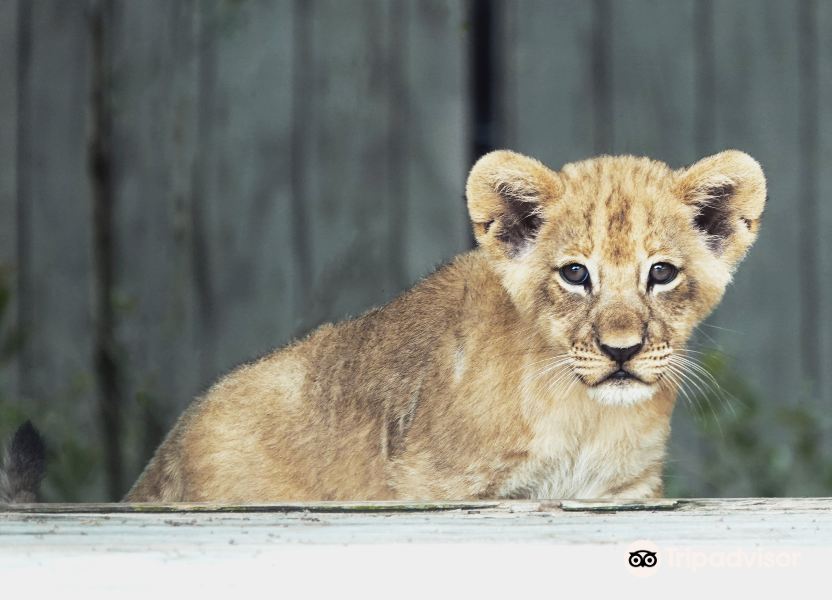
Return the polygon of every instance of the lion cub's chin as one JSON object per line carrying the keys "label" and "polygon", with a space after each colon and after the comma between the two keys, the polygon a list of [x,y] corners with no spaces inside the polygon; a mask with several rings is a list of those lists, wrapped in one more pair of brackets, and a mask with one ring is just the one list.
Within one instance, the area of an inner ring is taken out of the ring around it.
{"label": "lion cub's chin", "polygon": [[650,385],[637,381],[630,381],[621,382],[606,382],[588,388],[588,395],[600,403],[608,405],[621,406],[633,405],[650,399],[655,393],[655,386]]}

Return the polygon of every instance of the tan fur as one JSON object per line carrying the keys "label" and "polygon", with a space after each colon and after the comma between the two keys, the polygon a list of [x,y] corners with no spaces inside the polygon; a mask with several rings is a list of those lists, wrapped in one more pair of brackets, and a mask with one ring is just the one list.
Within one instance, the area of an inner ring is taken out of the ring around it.
{"label": "tan fur", "polygon": [[[765,181],[758,163],[741,152],[727,151],[675,172],[661,162],[627,156],[598,158],[567,165],[558,173],[522,155],[500,150],[485,156],[473,167],[467,186],[468,206],[479,248],[460,256],[387,305],[337,325],[325,325],[303,339],[223,378],[183,414],[127,497],[128,501],[203,501],[258,502],[285,500],[384,499],[466,499],[496,497],[647,497],[661,495],[661,471],[677,383],[674,364],[692,330],[718,303],[734,269],[755,238],[765,199]],[[618,367],[598,345],[627,346],[645,343],[627,365],[642,381],[601,382]],[[649,266],[664,260],[681,268],[675,282],[647,290]],[[592,289],[569,287],[558,270],[572,261],[588,266]]]}

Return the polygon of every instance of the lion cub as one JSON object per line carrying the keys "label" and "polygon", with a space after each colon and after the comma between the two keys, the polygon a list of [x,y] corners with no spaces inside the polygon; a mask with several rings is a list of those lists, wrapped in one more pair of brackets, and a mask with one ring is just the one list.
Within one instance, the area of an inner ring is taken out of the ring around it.
{"label": "lion cub", "polygon": [[125,499],[129,501],[198,501],[261,502],[288,500],[651,497],[662,495],[662,465],[686,342],[693,328],[716,307],[736,266],[755,239],[766,197],[766,182],[759,163],[746,154],[731,149],[679,170],[646,158],[605,156],[566,165],[557,173],[533,159],[508,151],[494,151],[477,161],[467,181],[467,204],[479,248],[460,256],[387,305],[345,322],[322,326],[302,340],[228,374],[186,410]]}

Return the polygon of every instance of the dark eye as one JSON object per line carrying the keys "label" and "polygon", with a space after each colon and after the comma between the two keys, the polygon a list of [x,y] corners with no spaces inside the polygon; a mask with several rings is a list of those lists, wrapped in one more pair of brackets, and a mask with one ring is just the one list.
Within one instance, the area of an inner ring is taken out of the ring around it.
{"label": "dark eye", "polygon": [[651,266],[648,279],[648,287],[651,287],[655,284],[665,284],[674,280],[678,273],[678,269],[671,264],[662,262],[663,263],[657,263]]}
{"label": "dark eye", "polygon": [[589,273],[587,268],[583,265],[576,263],[572,263],[560,268],[561,277],[568,283],[574,285],[589,285]]}

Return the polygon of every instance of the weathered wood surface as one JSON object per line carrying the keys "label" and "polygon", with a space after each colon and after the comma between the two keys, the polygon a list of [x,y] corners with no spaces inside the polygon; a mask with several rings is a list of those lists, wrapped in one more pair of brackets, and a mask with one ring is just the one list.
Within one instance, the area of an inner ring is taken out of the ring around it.
{"label": "weathered wood surface", "polygon": [[[15,289],[17,278],[14,272],[17,264],[18,244],[18,193],[17,176],[18,154],[18,71],[21,60],[18,51],[18,7],[16,2],[0,2],[0,73],[4,74],[4,83],[0,88],[0,294],[5,294],[6,305],[0,312],[3,319],[0,323],[0,340],[5,340],[14,335],[19,323]],[[18,390],[18,357],[14,352],[7,356],[0,352],[0,375],[10,393],[16,395]]]}
{"label": "weathered wood surface", "polygon": [[308,503],[255,506],[179,505],[37,505],[0,507],[0,566],[10,555],[38,559],[55,552],[91,553],[112,552],[145,553],[173,558],[202,555],[237,544],[247,556],[269,545],[287,544],[494,543],[543,542],[550,544],[585,545],[613,544],[647,539],[659,544],[709,544],[832,545],[832,498],[814,499],[695,499],[632,503],[577,501],[534,502],[530,501],[439,503]]}
{"label": "weathered wood surface", "polygon": [[[76,595],[86,598],[225,597],[234,594],[304,597],[420,598],[429,597],[530,597],[556,589],[560,594],[579,595],[590,583],[594,592],[629,589],[640,598],[666,598],[669,583],[675,597],[700,597],[728,579],[754,595],[793,589],[794,581],[822,573],[832,553],[832,499],[797,499],[672,500],[621,504],[599,501],[428,503],[325,503],[258,506],[132,505],[56,505],[0,506],[0,576],[8,597],[45,597]],[[640,549],[656,550],[660,562],[656,572],[634,571],[628,564],[629,552]],[[638,577],[659,575],[648,583]]]}
{"label": "weathered wood surface", "polygon": [[[817,12],[806,16],[802,21],[807,23],[818,45],[806,49],[805,60],[814,68],[806,74],[807,80],[817,75],[816,88],[809,86],[804,97],[804,111],[807,121],[804,126],[807,138],[804,142],[811,157],[804,172],[804,177],[811,177],[807,191],[813,200],[813,211],[809,213],[811,225],[806,233],[810,243],[815,243],[814,255],[817,259],[817,270],[814,283],[817,293],[815,309],[820,313],[816,329],[819,341],[819,352],[816,361],[820,366],[820,379],[817,387],[821,392],[820,403],[827,408],[832,404],[832,351],[832,256],[832,174],[829,163],[832,152],[832,36],[827,33],[832,30],[832,2],[817,2]],[[832,440],[828,439],[825,450],[832,453]],[[815,61],[810,59],[813,48],[816,53]],[[805,318],[810,319],[812,314],[804,312]],[[811,120],[814,114],[817,119],[816,123]],[[807,276],[814,276],[810,271]]]}
{"label": "weathered wood surface", "polygon": [[[96,316],[99,308],[95,295],[97,280],[94,256],[93,207],[89,156],[90,110],[92,67],[89,54],[90,32],[86,3],[18,2],[17,46],[21,63],[16,80],[17,93],[16,252],[11,265],[16,277],[14,291],[24,343],[18,356],[19,377],[17,388],[0,392],[13,398],[63,450],[56,459],[65,465],[74,456],[91,460],[97,449],[99,423],[94,356]],[[103,469],[86,469],[89,487],[102,489]],[[49,491],[60,496],[59,482],[51,481]],[[60,399],[62,407],[56,410],[55,399]],[[69,468],[56,469],[68,474]],[[69,477],[81,477],[79,471]]]}
{"label": "weathered wood surface", "polygon": [[496,79],[500,113],[499,130],[505,146],[530,155],[555,168],[567,162],[589,157],[603,150],[597,138],[602,137],[604,116],[594,107],[604,99],[599,86],[597,53],[594,48],[596,20],[594,6],[591,2],[551,2],[547,0],[512,0],[503,4],[497,27],[499,48],[502,54]]}
{"label": "weathered wood surface", "polygon": [[[722,0],[714,3],[713,35],[714,52],[721,59],[713,65],[715,98],[711,100],[714,133],[709,150],[731,147],[742,148],[756,157],[767,171],[769,199],[759,240],[738,273],[732,286],[714,316],[713,324],[730,329],[711,333],[739,363],[755,384],[768,391],[772,399],[787,406],[806,400],[809,382],[816,376],[804,351],[801,296],[807,291],[802,277],[792,285],[785,286],[769,275],[801,263],[800,221],[797,217],[811,199],[802,197],[800,162],[805,158],[800,148],[799,129],[801,88],[798,45],[800,34],[797,3]],[[774,339],[779,346],[795,349],[788,352],[773,352],[768,349]],[[773,85],[781,91],[775,96],[769,93]],[[756,310],[749,310],[751,297]]]}
{"label": "weathered wood surface", "polygon": [[120,399],[126,421],[137,424],[124,430],[125,479],[130,479],[191,395],[202,386],[197,316],[194,288],[201,281],[194,276],[197,187],[203,180],[197,177],[199,71],[201,22],[192,2],[149,3],[117,3],[108,21],[107,57],[113,80],[110,101],[114,110],[112,160],[115,179],[113,210],[115,281],[118,310],[115,328],[120,353],[117,365],[122,385]]}
{"label": "weathered wood surface", "polygon": [[[183,2],[104,0],[86,3],[0,1],[0,159],[0,267],[10,271],[12,314],[0,335],[21,326],[27,340],[22,353],[0,367],[0,401],[16,412],[0,412],[0,438],[25,415],[39,423],[62,465],[52,472],[71,473],[66,486],[49,478],[47,497],[69,499],[118,498],[136,475],[182,408],[226,371],[290,341],[322,322],[339,320],[382,303],[468,246],[469,236],[462,195],[468,158],[466,1],[382,1]],[[106,161],[112,192],[94,201],[89,143],[94,132],[110,140]],[[109,210],[111,247],[102,256],[112,275],[102,291],[93,241],[100,232],[91,215],[96,201]],[[115,440],[123,454],[121,478],[105,487],[100,466],[112,457],[101,449]],[[102,314],[101,297],[110,301],[109,339],[94,338]],[[120,413],[121,429],[99,425],[101,408],[109,404]],[[105,87],[99,108],[91,104],[96,64]],[[112,394],[99,391],[102,379],[118,383]],[[98,46],[92,40],[96,18],[104,28]],[[102,350],[114,360],[102,366],[94,360]],[[92,119],[103,116],[105,130],[93,132]]]}

